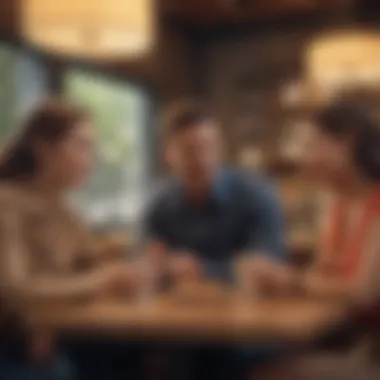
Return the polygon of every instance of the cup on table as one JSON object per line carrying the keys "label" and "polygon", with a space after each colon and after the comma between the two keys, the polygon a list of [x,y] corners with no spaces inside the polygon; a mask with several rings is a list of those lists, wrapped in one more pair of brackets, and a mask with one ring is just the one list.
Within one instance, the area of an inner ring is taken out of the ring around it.
{"label": "cup on table", "polygon": [[241,294],[246,297],[253,298],[257,297],[259,292],[258,286],[257,282],[255,278],[254,267],[254,259],[251,254],[243,254],[236,258],[234,266],[236,279],[238,288]]}
{"label": "cup on table", "polygon": [[135,263],[138,274],[140,280],[139,285],[138,297],[140,301],[146,301],[151,300],[155,296],[159,289],[160,277],[160,273],[159,269],[155,264],[152,259],[148,256],[137,258]]}

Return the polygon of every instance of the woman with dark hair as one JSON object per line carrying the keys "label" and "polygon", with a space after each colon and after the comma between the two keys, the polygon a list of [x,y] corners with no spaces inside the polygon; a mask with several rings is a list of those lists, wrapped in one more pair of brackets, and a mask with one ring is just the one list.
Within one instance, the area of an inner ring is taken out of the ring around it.
{"label": "woman with dark hair", "polygon": [[[360,303],[373,301],[380,297],[380,286],[376,272],[380,267],[380,121],[375,111],[356,104],[344,103],[337,103],[318,112],[314,119],[314,133],[304,158],[304,165],[320,183],[330,190],[331,202],[327,211],[319,254],[315,269],[316,276],[323,276],[323,282],[317,278],[310,278],[310,287],[322,292],[330,290],[354,299]],[[324,278],[331,277],[331,283]]]}
{"label": "woman with dark hair", "polygon": [[[322,241],[313,267],[302,276],[285,267],[262,261],[256,264],[255,269],[262,286],[270,286],[272,290],[294,289],[308,295],[345,299],[353,305],[347,328],[330,338],[344,339],[347,343],[347,335],[365,334],[365,329],[372,329],[379,326],[380,279],[379,275],[380,267],[380,121],[374,110],[357,102],[342,100],[331,104],[315,113],[309,128],[307,141],[300,163],[311,180],[327,194],[326,208],[323,212]],[[363,371],[363,367],[358,366],[356,361],[343,355],[340,360],[324,360],[307,358],[303,364],[299,359],[294,365],[285,364],[289,378],[310,378],[314,371],[320,378],[334,374],[338,376],[343,374],[354,376],[353,371]],[[280,368],[283,378],[287,378],[285,368]]]}
{"label": "woman with dark hair", "polygon": [[[307,139],[300,162],[305,174],[324,192],[326,203],[323,212],[323,234],[318,256],[312,270],[306,274],[302,281],[299,276],[289,277],[292,273],[283,267],[261,262],[256,268],[263,279],[262,284],[271,279],[282,287],[284,283],[296,287],[303,287],[305,291],[338,295],[369,300],[380,295],[373,293],[380,291],[380,282],[377,287],[377,278],[375,265],[380,262],[380,122],[374,113],[356,103],[342,101],[334,103],[318,111],[314,116],[313,121],[309,126]],[[293,279],[293,283],[288,283]]]}
{"label": "woman with dark hair", "polygon": [[45,334],[29,332],[22,328],[22,306],[27,302],[32,302],[36,300],[86,298],[117,287],[130,285],[133,278],[127,274],[124,266],[118,265],[105,267],[96,264],[99,256],[85,227],[68,205],[65,198],[67,192],[81,186],[91,172],[92,160],[92,127],[90,118],[83,110],[57,100],[44,103],[34,111],[27,121],[18,139],[5,150],[0,161],[0,294],[1,298],[0,371],[0,379],[53,379],[70,378],[68,372],[64,375],[53,359],[53,346],[52,337]]}

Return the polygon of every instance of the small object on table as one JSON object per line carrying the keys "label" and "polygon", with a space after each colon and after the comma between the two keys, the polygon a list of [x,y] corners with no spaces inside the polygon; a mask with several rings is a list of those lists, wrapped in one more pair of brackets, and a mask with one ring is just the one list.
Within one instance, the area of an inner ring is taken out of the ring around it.
{"label": "small object on table", "polygon": [[121,233],[115,233],[103,236],[100,236],[98,241],[96,242],[102,259],[106,261],[117,259],[125,257],[128,251],[128,238],[125,234]]}
{"label": "small object on table", "polygon": [[161,267],[157,266],[155,261],[152,257],[144,255],[144,256],[137,258],[134,263],[136,266],[136,272],[137,270],[139,280],[138,297],[140,301],[149,301],[158,293],[160,289],[161,277]]}
{"label": "small object on table", "polygon": [[173,290],[168,294],[171,301],[187,304],[198,305],[207,305],[224,304],[231,300],[231,294],[228,288],[227,288],[218,282],[208,281],[183,281],[176,284]]}
{"label": "small object on table", "polygon": [[237,258],[235,264],[235,271],[237,282],[238,287],[240,292],[245,296],[254,298],[258,296],[258,287],[256,281],[255,274],[256,266],[258,262],[251,254],[246,254]]}

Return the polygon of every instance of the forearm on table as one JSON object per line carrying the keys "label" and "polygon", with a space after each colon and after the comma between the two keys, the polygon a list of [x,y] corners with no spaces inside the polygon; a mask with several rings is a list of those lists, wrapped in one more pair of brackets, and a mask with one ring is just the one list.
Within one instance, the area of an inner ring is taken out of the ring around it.
{"label": "forearm on table", "polygon": [[344,281],[334,280],[336,281],[327,282],[321,292],[321,296],[326,295],[326,297],[330,297],[348,301],[351,301],[355,299],[355,291],[354,287],[349,283]]}
{"label": "forearm on table", "polygon": [[34,277],[24,281],[11,282],[6,285],[7,289],[7,293],[18,299],[28,302],[41,299],[51,299],[85,297],[93,295],[97,293],[99,289],[99,281],[97,277],[94,273],[90,273],[86,274],[76,275],[63,276],[65,277],[44,275]]}
{"label": "forearm on table", "polygon": [[113,263],[122,260],[122,254],[118,252],[116,253],[101,247],[99,248],[90,250],[85,252],[78,260],[84,270],[85,269],[95,268],[102,264]]}
{"label": "forearm on table", "polygon": [[354,299],[356,294],[356,286],[350,281],[343,279],[339,277],[320,275],[313,275],[315,279],[308,282],[307,278],[305,283],[307,290],[310,295],[315,295],[325,297],[329,297],[350,300]]}

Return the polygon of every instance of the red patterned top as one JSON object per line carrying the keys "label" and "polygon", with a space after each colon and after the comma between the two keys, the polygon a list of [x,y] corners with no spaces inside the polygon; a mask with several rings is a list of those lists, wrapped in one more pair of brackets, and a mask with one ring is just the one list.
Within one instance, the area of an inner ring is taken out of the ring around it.
{"label": "red patterned top", "polygon": [[320,253],[322,266],[322,271],[338,274],[345,278],[351,278],[356,276],[363,260],[365,259],[364,255],[373,226],[380,218],[380,189],[378,188],[364,200],[359,213],[352,226],[352,233],[348,233],[345,227],[347,225],[348,205],[343,202],[338,202],[333,206],[331,215],[324,238],[323,244],[323,248]]}
{"label": "red patterned top", "polygon": [[[343,202],[338,202],[333,206],[331,215],[328,223],[323,242],[323,247],[320,253],[321,265],[321,269],[324,273],[328,273],[341,276],[342,278],[356,280],[362,267],[366,265],[370,270],[374,264],[366,261],[374,259],[366,254],[370,238],[372,238],[373,228],[380,219],[380,189],[376,188],[363,202],[349,232],[346,230],[348,212],[349,206]],[[353,316],[358,323],[363,326],[369,329],[380,326],[380,300],[372,299],[369,304],[364,303],[359,307],[354,310]],[[364,271],[364,276],[370,276],[370,273]]]}

